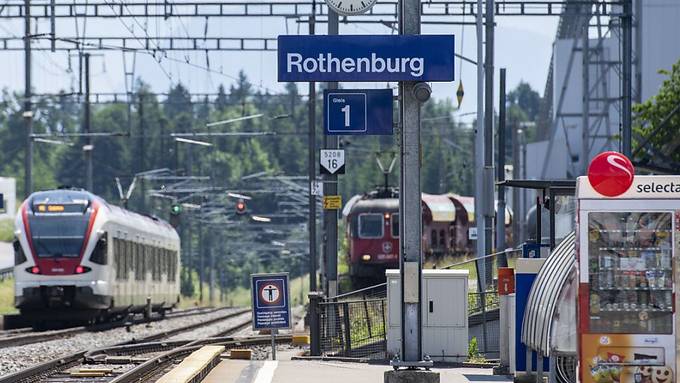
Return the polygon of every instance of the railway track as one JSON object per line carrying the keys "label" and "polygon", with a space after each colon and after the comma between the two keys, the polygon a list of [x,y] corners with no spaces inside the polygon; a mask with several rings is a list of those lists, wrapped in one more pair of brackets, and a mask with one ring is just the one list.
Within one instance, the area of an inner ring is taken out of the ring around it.
{"label": "railway track", "polygon": [[[152,367],[157,369],[184,355],[184,351],[177,350],[171,353],[175,348],[194,347],[205,344],[204,342],[232,342],[232,344],[242,344],[240,340],[225,336],[248,326],[251,322],[249,314],[251,309],[243,309],[202,322],[196,323],[131,341],[93,350],[83,350],[51,360],[5,376],[0,377],[0,383],[26,383],[33,382],[66,383],[84,381],[93,377],[92,366],[105,364],[110,365],[118,365],[122,364],[134,366],[128,371],[110,374],[109,379],[95,380],[99,382],[131,382],[137,380],[124,380],[131,376],[146,375],[155,371]],[[229,319],[238,320],[226,330],[219,333],[217,337],[202,340],[160,341],[167,338],[205,326]],[[87,376],[63,372],[82,364]],[[266,343],[271,338],[263,337],[260,341]],[[148,365],[146,361],[155,361]]]}
{"label": "railway track", "polygon": [[131,325],[136,325],[163,320],[179,318],[188,316],[203,315],[212,313],[221,309],[218,308],[194,308],[167,314],[165,316],[155,315],[149,320],[139,317],[129,321],[119,321],[88,326],[83,326],[56,330],[44,331],[33,331],[29,329],[25,329],[9,330],[0,332],[0,348],[20,346],[35,343],[64,338],[82,333],[104,331],[119,327],[123,327]]}

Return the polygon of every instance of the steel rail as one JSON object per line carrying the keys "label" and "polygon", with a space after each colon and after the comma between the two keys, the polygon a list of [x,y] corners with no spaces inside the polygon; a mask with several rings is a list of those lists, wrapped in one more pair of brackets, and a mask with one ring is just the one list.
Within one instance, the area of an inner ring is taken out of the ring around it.
{"label": "steel rail", "polygon": [[[74,335],[89,332],[94,332],[105,331],[130,325],[124,321],[116,321],[113,322],[84,326],[41,332],[37,332],[21,333],[17,335],[4,337],[0,338],[0,348],[14,347],[68,337]],[[165,320],[211,313],[221,309],[211,308],[207,310],[199,309],[191,309],[164,316],[153,316],[151,319],[141,318],[134,319],[130,324],[135,325]]]}
{"label": "steel rail", "polygon": [[[24,383],[37,382],[43,378],[78,364],[82,362],[86,354],[91,351],[83,350],[75,353],[51,360],[2,377],[0,377],[0,383]],[[139,339],[107,347],[99,350],[118,347],[127,347],[133,351],[138,348],[151,347],[163,344],[164,343],[147,343],[160,339],[172,336],[183,332],[190,331],[203,326],[250,312],[250,309],[244,309],[207,321],[185,326],[172,330],[153,335]],[[244,325],[240,323],[236,327],[240,328]],[[176,344],[166,342],[164,344]]]}

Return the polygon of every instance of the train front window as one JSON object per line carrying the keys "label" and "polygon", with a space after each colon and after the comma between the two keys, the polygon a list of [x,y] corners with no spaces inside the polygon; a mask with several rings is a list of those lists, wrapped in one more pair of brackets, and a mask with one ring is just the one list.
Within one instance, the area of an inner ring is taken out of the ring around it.
{"label": "train front window", "polygon": [[377,214],[374,213],[370,214],[363,214],[359,215],[359,238],[383,238],[383,230],[384,226],[383,215],[379,213]]}
{"label": "train front window", "polygon": [[394,238],[398,238],[399,236],[399,214],[394,213],[396,214],[392,214],[391,219],[392,228],[391,226],[392,233],[392,237]]}
{"label": "train front window", "polygon": [[32,243],[38,257],[45,258],[78,257],[82,248],[87,227],[89,220],[89,214],[78,216],[30,216],[29,221]]}

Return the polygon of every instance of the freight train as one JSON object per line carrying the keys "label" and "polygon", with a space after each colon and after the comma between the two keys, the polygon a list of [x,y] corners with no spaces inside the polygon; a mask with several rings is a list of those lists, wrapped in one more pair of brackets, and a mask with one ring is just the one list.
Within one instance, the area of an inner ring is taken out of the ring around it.
{"label": "freight train", "polygon": [[179,300],[180,239],[174,228],[164,221],[153,217],[141,215],[109,204],[101,198],[87,191],[71,189],[60,189],[32,193],[22,205],[16,219],[14,248],[15,252],[15,305],[24,317],[32,321],[35,326],[50,326],[50,322],[100,321],[144,311],[149,297],[153,311],[162,313],[174,307]]}
{"label": "freight train", "polygon": [[[398,190],[391,188],[380,188],[368,193],[352,197],[343,209],[348,250],[347,256],[351,281],[354,287],[364,286],[370,283],[384,280],[384,270],[399,268],[399,201]],[[474,198],[450,194],[433,195],[422,193],[423,226],[422,245],[424,255],[430,257],[441,257],[447,255],[463,255],[474,252],[474,242],[469,239],[469,228],[474,226]],[[512,212],[508,208],[505,223],[508,227],[512,221]]]}

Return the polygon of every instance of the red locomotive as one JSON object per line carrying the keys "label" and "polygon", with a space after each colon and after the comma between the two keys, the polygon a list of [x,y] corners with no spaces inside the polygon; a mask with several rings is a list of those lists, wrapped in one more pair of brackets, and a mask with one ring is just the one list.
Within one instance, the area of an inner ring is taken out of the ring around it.
{"label": "red locomotive", "polygon": [[[355,196],[349,200],[343,211],[345,219],[346,236],[348,241],[348,257],[350,277],[354,287],[364,286],[372,282],[384,280],[384,270],[399,268],[399,206],[398,191],[391,188],[381,188],[366,194]],[[422,193],[423,228],[422,239],[423,251],[426,256],[437,257],[448,255],[464,255],[474,251],[474,243],[468,239],[469,228],[474,225],[474,198],[450,194],[434,195]],[[506,227],[511,221],[511,212],[506,211]]]}

